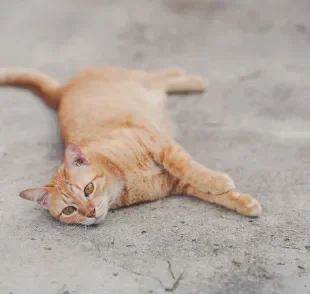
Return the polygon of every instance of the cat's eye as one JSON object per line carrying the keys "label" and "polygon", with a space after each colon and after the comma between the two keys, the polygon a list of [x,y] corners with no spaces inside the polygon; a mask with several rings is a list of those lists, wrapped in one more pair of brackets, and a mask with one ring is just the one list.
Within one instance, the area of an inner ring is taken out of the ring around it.
{"label": "cat's eye", "polygon": [[63,209],[62,213],[66,215],[70,215],[76,211],[77,209],[76,207],[72,206],[67,206],[67,207]]}
{"label": "cat's eye", "polygon": [[94,186],[92,182],[89,183],[89,185],[88,183],[84,189],[84,193],[87,198],[94,190]]}

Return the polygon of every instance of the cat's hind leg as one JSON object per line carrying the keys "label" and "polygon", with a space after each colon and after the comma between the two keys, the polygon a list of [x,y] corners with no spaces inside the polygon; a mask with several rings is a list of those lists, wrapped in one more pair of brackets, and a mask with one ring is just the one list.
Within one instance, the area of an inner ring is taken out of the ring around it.
{"label": "cat's hind leg", "polygon": [[198,76],[186,76],[184,77],[173,78],[167,79],[167,80],[165,84],[165,91],[168,93],[178,93],[197,92],[204,92],[207,86],[206,82],[202,77]]}
{"label": "cat's hind leg", "polygon": [[156,79],[165,79],[175,77],[181,77],[186,75],[185,71],[183,69],[176,67],[170,67],[168,68],[148,73],[149,74],[149,78]]}
{"label": "cat's hind leg", "polygon": [[148,88],[150,88],[163,91],[167,93],[177,93],[198,92],[202,92],[206,89],[207,85],[206,81],[203,77],[196,75],[187,75],[183,69],[176,67],[171,67],[161,70],[148,72],[141,70],[128,70],[127,72],[131,79],[135,80],[141,83]]}
{"label": "cat's hind leg", "polygon": [[89,75],[90,71],[93,74],[100,74],[104,78],[111,80],[132,80],[137,82],[144,86],[144,87],[162,91],[168,93],[172,93],[203,92],[206,88],[207,84],[204,78],[200,76],[186,74],[184,70],[180,68],[176,67],[170,67],[165,69],[154,71],[148,71],[137,69],[127,69],[119,67],[111,66],[104,66],[99,69],[97,68],[92,68],[85,72]]}
{"label": "cat's hind leg", "polygon": [[194,75],[173,75],[173,70],[170,76],[168,73],[160,75],[155,76],[151,75],[150,84],[152,88],[159,89],[167,93],[179,93],[198,92],[202,92],[206,90],[207,85],[206,81],[203,77]]}

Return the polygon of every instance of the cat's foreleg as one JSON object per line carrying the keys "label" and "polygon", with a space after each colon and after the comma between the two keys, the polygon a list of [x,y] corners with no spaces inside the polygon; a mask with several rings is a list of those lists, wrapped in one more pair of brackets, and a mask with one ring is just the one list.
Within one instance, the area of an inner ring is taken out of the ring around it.
{"label": "cat's foreleg", "polygon": [[215,195],[227,192],[235,188],[233,180],[226,174],[216,171],[207,168],[197,162],[182,148],[175,142],[171,140],[162,143],[158,149],[154,154],[155,161],[162,165],[167,171],[175,177],[184,181],[201,191]]}
{"label": "cat's foreleg", "polygon": [[176,189],[176,193],[181,193],[193,196],[208,202],[217,204],[222,206],[228,209],[233,210],[243,215],[248,216],[255,217],[261,215],[262,209],[260,203],[253,197],[249,195],[233,191],[231,191],[218,195],[213,195],[209,193],[202,192],[191,185],[185,185],[177,187],[180,189]]}

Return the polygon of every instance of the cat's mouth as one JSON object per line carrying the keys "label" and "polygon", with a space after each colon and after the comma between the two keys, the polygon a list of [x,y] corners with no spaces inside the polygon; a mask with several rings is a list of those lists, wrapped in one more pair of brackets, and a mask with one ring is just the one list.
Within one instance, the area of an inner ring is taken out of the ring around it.
{"label": "cat's mouth", "polygon": [[84,225],[88,226],[102,223],[104,221],[106,214],[102,214],[102,215],[97,217],[87,218],[83,221],[82,220],[81,224]]}
{"label": "cat's mouth", "polygon": [[95,217],[88,217],[83,221],[81,223],[82,225],[91,226],[89,225],[99,224],[103,222],[105,218],[107,213],[107,209],[105,209],[104,201],[102,201],[100,205],[97,206],[95,212],[96,210]]}

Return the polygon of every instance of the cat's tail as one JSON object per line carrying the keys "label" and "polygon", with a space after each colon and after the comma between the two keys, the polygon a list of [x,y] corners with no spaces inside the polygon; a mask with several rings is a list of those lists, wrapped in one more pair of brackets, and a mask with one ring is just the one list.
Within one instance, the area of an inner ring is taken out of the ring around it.
{"label": "cat's tail", "polygon": [[30,69],[24,68],[0,68],[0,85],[5,85],[21,87],[25,88],[30,90],[39,96],[52,108],[57,109],[59,103],[60,97],[60,87],[59,83],[54,80],[46,75],[38,71]]}

